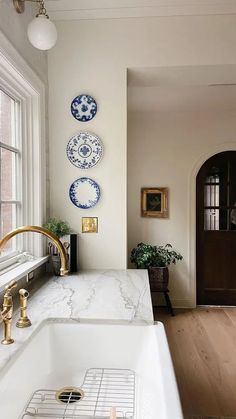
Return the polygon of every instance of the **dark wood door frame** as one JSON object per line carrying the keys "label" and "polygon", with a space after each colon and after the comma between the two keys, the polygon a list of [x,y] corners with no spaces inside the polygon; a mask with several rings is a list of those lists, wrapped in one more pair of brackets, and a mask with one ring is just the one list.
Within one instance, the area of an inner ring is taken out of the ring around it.
{"label": "dark wood door frame", "polygon": [[197,304],[228,305],[236,305],[236,224],[234,224],[234,216],[236,216],[236,151],[226,151],[215,155],[210,158],[203,164],[198,173],[196,180],[196,278]]}

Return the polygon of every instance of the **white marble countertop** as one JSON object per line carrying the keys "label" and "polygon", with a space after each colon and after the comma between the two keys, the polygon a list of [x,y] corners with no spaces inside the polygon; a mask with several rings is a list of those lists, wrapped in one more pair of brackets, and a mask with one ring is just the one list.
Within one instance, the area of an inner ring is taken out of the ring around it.
{"label": "white marble countertop", "polygon": [[31,327],[23,329],[16,328],[15,323],[19,316],[19,310],[15,310],[12,325],[12,336],[15,341],[13,344],[5,346],[0,344],[0,368],[2,368],[22,346],[41,323],[47,319],[67,319],[79,321],[89,321],[137,323],[142,323],[153,324],[153,315],[150,291],[147,271],[143,270],[92,270],[82,272],[64,277],[54,277],[48,280],[29,298],[28,305],[28,315],[32,323]]}

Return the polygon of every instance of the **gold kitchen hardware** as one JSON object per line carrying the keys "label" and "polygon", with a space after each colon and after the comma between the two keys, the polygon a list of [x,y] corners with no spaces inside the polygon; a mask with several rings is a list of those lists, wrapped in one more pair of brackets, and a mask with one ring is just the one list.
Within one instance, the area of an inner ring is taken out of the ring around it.
{"label": "gold kitchen hardware", "polygon": [[29,294],[29,292],[28,291],[24,289],[20,289],[19,291],[20,299],[20,317],[15,325],[20,328],[25,328],[31,326],[31,322],[27,315],[27,301]]}
{"label": "gold kitchen hardware", "polygon": [[98,233],[98,217],[82,217],[82,233]]}
{"label": "gold kitchen hardware", "polygon": [[1,320],[3,323],[3,332],[4,338],[1,342],[2,344],[7,345],[13,343],[14,341],[11,336],[11,328],[13,309],[13,301],[12,297],[11,290],[17,286],[17,284],[15,281],[11,281],[5,288],[5,292],[3,300],[3,308],[1,311]]}
{"label": "gold kitchen hardware", "polygon": [[56,392],[55,397],[56,400],[61,403],[66,404],[70,404],[75,403],[81,400],[84,396],[84,392],[81,388],[73,387],[64,387]]}
{"label": "gold kitchen hardware", "polygon": [[62,244],[58,238],[57,236],[47,229],[43,227],[37,226],[23,226],[11,231],[11,232],[7,233],[0,241],[0,251],[2,247],[3,248],[10,239],[18,234],[28,232],[34,232],[39,233],[46,236],[47,237],[52,241],[57,248],[59,252],[61,261],[60,275],[63,276],[67,275],[69,271],[68,270],[68,258],[66,254],[66,252]]}

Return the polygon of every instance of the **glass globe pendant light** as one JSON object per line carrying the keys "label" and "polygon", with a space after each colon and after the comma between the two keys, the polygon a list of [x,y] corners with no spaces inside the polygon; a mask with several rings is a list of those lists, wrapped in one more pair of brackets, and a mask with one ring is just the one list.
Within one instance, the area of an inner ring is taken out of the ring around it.
{"label": "glass globe pendant light", "polygon": [[[49,18],[47,14],[46,9],[44,5],[44,0],[26,0],[29,1],[33,1],[39,3],[39,11],[35,18],[29,23],[27,32],[30,43],[36,48],[42,50],[48,50],[52,48],[56,44],[57,38],[57,33],[55,25]],[[13,0],[14,5],[18,13],[22,13],[24,10],[25,0]]]}

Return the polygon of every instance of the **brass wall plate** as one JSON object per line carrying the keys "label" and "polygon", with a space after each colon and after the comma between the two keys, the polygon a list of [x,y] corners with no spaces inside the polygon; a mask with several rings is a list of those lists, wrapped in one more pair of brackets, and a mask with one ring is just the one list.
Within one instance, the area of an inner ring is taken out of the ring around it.
{"label": "brass wall plate", "polygon": [[20,14],[24,12],[25,6],[25,0],[13,0],[13,3],[15,8],[17,12],[18,13]]}
{"label": "brass wall plate", "polygon": [[97,233],[98,231],[98,218],[96,217],[82,217],[82,233]]}

